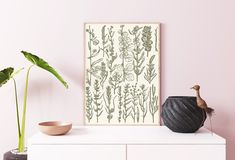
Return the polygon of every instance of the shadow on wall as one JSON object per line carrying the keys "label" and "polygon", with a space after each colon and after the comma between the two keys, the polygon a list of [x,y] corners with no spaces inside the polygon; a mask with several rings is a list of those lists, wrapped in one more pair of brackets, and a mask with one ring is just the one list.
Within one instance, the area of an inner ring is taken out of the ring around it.
{"label": "shadow on wall", "polygon": [[[68,77],[69,80],[75,82],[73,83],[77,84],[82,88],[84,88],[84,82],[85,84],[84,78],[85,80],[84,76],[85,78],[85,71],[83,71],[84,69],[84,65],[82,65],[82,67],[80,68],[76,66],[74,66],[70,64],[66,64],[66,67],[61,68],[63,67],[60,68],[60,69],[66,77]],[[84,62],[79,62],[83,64]]]}
{"label": "shadow on wall", "polygon": [[[235,131],[228,127],[231,126],[234,124],[234,120],[229,117],[231,117],[234,115],[229,115],[227,114],[229,113],[222,109],[218,109],[220,108],[218,106],[216,111],[215,109],[214,117],[212,117],[213,131],[219,135],[225,138],[226,138],[226,151],[227,159],[234,159],[235,155],[234,149],[235,147],[235,135],[234,133]],[[207,119],[206,127],[209,128],[209,119]]]}
{"label": "shadow on wall", "polygon": [[[53,81],[51,81],[45,78],[45,79],[36,80],[34,79],[28,81],[30,81],[29,84],[28,96],[27,96],[29,100],[32,98],[36,98],[42,94],[42,95],[47,94],[52,90],[53,86]],[[22,97],[23,97],[24,91],[24,84],[20,86],[19,96]]]}

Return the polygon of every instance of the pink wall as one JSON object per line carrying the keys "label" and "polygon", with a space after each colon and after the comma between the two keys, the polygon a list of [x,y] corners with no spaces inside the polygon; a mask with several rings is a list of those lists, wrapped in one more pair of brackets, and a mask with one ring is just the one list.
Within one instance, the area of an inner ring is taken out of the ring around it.
{"label": "pink wall", "polygon": [[[9,0],[1,3],[0,8],[0,18],[1,22],[0,29],[0,67],[10,66],[13,62],[16,67],[25,66],[25,61],[22,56],[18,54],[22,49],[34,52],[45,58],[63,74],[69,82],[71,88],[67,91],[52,77],[38,69],[34,69],[31,75],[31,79],[28,114],[27,134],[31,135],[37,131],[36,123],[43,120],[58,119],[72,121],[78,124],[82,124],[83,120],[82,113],[83,104],[82,91],[83,74],[84,70],[83,65],[83,22],[147,22],[156,21],[162,23],[161,38],[162,102],[170,95],[194,95],[193,91],[189,89],[194,83],[199,83],[202,88],[202,95],[209,105],[217,110],[213,120],[214,131],[227,139],[227,146],[228,160],[233,160],[235,157],[235,127],[234,123],[235,111],[234,107],[235,103],[235,65],[234,61],[235,57],[235,1],[231,0],[131,0],[73,0],[69,1],[65,0],[42,0],[38,1],[24,0],[19,1],[15,0]],[[8,122],[0,124],[0,131],[7,130],[0,133],[0,154],[16,146],[16,132],[14,114],[14,108],[8,106],[15,106],[11,101],[13,100],[12,85],[7,85],[0,89],[0,98],[2,109],[0,113],[0,122]],[[21,93],[23,90],[22,81],[25,75],[20,75],[18,80],[21,84],[19,88]]]}

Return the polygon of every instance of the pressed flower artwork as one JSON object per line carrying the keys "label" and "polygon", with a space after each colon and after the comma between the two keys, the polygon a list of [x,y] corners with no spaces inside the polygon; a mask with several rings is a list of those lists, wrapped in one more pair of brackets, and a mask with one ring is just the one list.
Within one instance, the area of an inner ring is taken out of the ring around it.
{"label": "pressed flower artwork", "polygon": [[160,121],[160,53],[160,24],[158,23],[103,23],[86,23],[85,26],[85,110],[85,123],[88,125],[105,125],[109,124],[116,125],[159,125]]}

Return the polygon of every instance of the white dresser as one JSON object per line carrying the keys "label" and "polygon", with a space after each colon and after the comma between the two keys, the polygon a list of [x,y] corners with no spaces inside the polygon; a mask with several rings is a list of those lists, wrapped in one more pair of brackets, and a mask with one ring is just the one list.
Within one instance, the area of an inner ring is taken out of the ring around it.
{"label": "white dresser", "polygon": [[41,133],[36,134],[28,140],[28,159],[31,160],[211,160],[226,160],[226,143],[225,139],[215,134],[214,134],[203,128],[196,133],[190,134],[175,133],[163,126],[98,126],[100,127],[88,126],[86,127],[82,126],[80,127],[74,127],[68,135],[62,136],[48,136]]}

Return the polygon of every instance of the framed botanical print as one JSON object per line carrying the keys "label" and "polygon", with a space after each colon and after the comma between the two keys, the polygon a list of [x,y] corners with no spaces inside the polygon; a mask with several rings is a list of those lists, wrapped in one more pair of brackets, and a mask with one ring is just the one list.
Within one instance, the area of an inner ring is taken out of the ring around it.
{"label": "framed botanical print", "polygon": [[86,125],[159,125],[160,121],[160,23],[86,23],[85,26],[85,101],[84,116]]}

